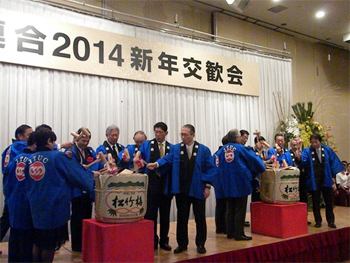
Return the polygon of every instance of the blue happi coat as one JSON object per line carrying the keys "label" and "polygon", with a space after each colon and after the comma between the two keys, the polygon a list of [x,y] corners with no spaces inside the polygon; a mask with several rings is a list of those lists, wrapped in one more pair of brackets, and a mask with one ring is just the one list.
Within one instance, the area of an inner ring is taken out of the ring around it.
{"label": "blue happi coat", "polygon": [[[164,194],[170,195],[172,190],[171,189],[171,182],[168,181],[172,179],[171,178],[172,167],[171,163],[167,163],[158,168],[157,168],[156,172],[162,177],[160,183],[164,189]],[[152,152],[157,151],[155,150],[159,151],[158,147],[158,143],[155,138],[154,140],[149,140],[143,143],[141,146],[139,150],[141,154],[141,158],[147,162],[148,163],[153,162],[153,160],[151,160],[151,156]],[[164,152],[164,156],[169,155],[172,150],[174,146],[173,144],[167,143],[164,140]],[[148,175],[150,174],[150,173],[149,169],[145,166],[143,172],[144,173]]]}
{"label": "blue happi coat", "polygon": [[70,203],[72,198],[72,191],[74,187],[78,187],[84,190],[92,192],[94,185],[93,173],[74,160],[70,158],[64,153],[57,151],[42,151],[34,154],[29,157],[25,170],[25,175],[27,179],[26,191],[29,201],[34,228],[45,230],[57,228],[68,222],[70,218]]}
{"label": "blue happi coat", "polygon": [[8,206],[9,210],[10,226],[17,229],[29,229],[33,228],[33,226],[30,209],[29,202],[26,193],[26,183],[25,168],[28,158],[33,152],[28,153],[23,153],[16,156],[11,163],[4,168],[3,173],[4,175],[3,180],[4,194],[7,201]]}
{"label": "blue happi coat", "polygon": [[[93,171],[97,171],[103,168],[104,164],[103,162],[98,162],[88,168],[88,170]],[[73,197],[77,197],[82,196],[85,191],[77,187],[75,187],[73,191]],[[91,154],[91,158],[92,156],[94,162],[96,159],[96,152],[89,146],[88,145],[87,149]],[[76,154],[77,156],[76,147],[74,147],[71,149],[72,153],[72,159],[73,159],[79,162],[77,159]],[[94,191],[89,193],[91,200],[93,200],[95,199],[95,195]],[[80,163],[83,164],[83,163],[80,159]],[[67,153],[67,150],[66,151]]]}
{"label": "blue happi coat", "polygon": [[[107,155],[109,151],[111,151],[110,145],[105,141],[104,144],[101,145],[96,149],[96,153],[102,152],[103,154]],[[120,153],[119,152],[123,152],[123,151],[125,148],[126,147],[122,145],[118,143],[117,142],[117,147],[119,150],[118,155]],[[116,161],[116,164],[118,164],[120,158],[119,157],[120,156],[117,156],[118,158],[119,159],[114,161]],[[105,146],[106,145],[108,146]]]}
{"label": "blue happi coat", "polygon": [[[206,182],[210,183],[214,181],[215,173],[215,167],[213,163],[211,153],[208,147],[207,147],[202,144],[198,144],[198,146],[194,169],[191,186],[190,187],[189,196],[194,197],[198,199],[204,200],[203,194],[205,187]],[[180,150],[185,144],[181,143],[174,145],[174,146],[170,154],[166,155],[161,159],[156,160],[160,166],[161,166],[167,163],[172,163],[172,194],[176,194],[180,193],[180,156],[187,153]]]}
{"label": "blue happi coat", "polygon": [[252,150],[240,144],[234,143],[230,143],[225,145],[214,154],[214,161],[217,168],[217,179],[214,184],[218,188],[215,192],[217,198],[236,197],[241,197],[250,195],[252,192],[252,173],[261,173],[265,171],[265,166],[261,158]]}
{"label": "blue happi coat", "polygon": [[6,166],[18,155],[22,153],[23,153],[23,151],[27,146],[27,142],[23,141],[14,141],[13,143],[6,148],[2,154],[2,172]]}
{"label": "blue happi coat", "polygon": [[274,155],[276,156],[276,160],[279,162],[280,166],[281,168],[284,160],[286,161],[289,166],[293,166],[293,161],[290,153],[288,149],[284,148],[284,153],[283,155],[279,155],[276,151],[276,148],[270,148],[268,151],[268,155],[267,160],[269,160],[270,159],[272,155]]}
{"label": "blue happi coat", "polygon": [[[322,157],[324,161],[325,172],[324,185],[326,187],[332,187],[333,183],[332,177],[336,174],[344,170],[344,168],[341,162],[338,157],[330,147],[323,145],[321,145]],[[317,153],[310,147],[304,149],[302,153],[300,168],[304,168],[307,175],[307,183],[308,191],[315,191],[316,189],[315,180],[315,176],[313,166],[313,162],[315,157],[313,155]]]}

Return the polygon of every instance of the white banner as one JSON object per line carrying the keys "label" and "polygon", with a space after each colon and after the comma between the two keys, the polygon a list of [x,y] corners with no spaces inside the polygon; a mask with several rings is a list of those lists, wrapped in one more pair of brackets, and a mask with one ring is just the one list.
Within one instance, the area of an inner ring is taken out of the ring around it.
{"label": "white banner", "polygon": [[186,48],[159,43],[80,26],[23,14],[0,9],[0,61],[31,66],[125,79],[154,83],[215,91],[256,96],[260,96],[259,81],[259,68],[257,63],[217,55]]}

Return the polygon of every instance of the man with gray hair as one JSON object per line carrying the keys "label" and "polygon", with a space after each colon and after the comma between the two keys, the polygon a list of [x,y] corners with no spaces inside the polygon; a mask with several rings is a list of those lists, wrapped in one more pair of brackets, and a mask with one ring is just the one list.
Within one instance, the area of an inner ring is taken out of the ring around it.
{"label": "man with gray hair", "polygon": [[96,153],[102,152],[105,154],[111,153],[111,154],[114,159],[116,164],[120,161],[119,160],[118,156],[119,152],[125,149],[126,148],[122,145],[118,143],[119,135],[120,131],[118,127],[115,125],[109,125],[106,130],[106,134],[107,140],[101,145],[96,149]]}
{"label": "man with gray hair", "polygon": [[228,144],[225,145],[214,155],[217,168],[217,181],[222,185],[223,197],[227,198],[227,238],[232,239],[233,238],[238,241],[245,240],[251,240],[252,238],[245,235],[244,229],[247,201],[248,196],[252,193],[252,173],[260,173],[265,171],[265,166],[260,157],[255,154],[255,152],[241,144],[241,134],[237,129],[229,130],[228,137]]}

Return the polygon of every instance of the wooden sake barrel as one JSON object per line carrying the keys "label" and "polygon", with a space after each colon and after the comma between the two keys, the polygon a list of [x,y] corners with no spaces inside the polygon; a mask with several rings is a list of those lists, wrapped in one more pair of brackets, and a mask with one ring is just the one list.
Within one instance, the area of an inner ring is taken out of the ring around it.
{"label": "wooden sake barrel", "polygon": [[295,203],[299,201],[299,183],[300,171],[295,167],[290,167],[287,169],[267,169],[264,173],[260,174],[260,196],[261,200],[268,203],[283,204],[291,204]]}
{"label": "wooden sake barrel", "polygon": [[107,223],[121,223],[134,222],[143,219],[147,209],[147,198],[148,176],[145,174],[141,174],[135,173],[131,175],[113,175],[106,173],[95,179],[95,212],[97,221]]}

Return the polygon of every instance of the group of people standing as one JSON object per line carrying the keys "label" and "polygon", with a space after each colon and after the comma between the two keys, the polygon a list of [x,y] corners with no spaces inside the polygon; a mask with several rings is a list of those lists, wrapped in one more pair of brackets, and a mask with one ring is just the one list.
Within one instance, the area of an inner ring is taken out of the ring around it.
{"label": "group of people standing", "polygon": [[[175,196],[177,211],[177,224],[176,237],[178,245],[174,253],[186,251],[189,243],[188,232],[188,224],[191,204],[196,224],[196,235],[195,242],[198,253],[206,253],[205,244],[207,236],[205,202],[213,185],[217,200],[216,219],[217,233],[225,232],[228,239],[243,240],[252,240],[244,232],[245,218],[248,196],[252,193],[252,201],[259,201],[259,188],[257,178],[266,168],[265,164],[270,162],[273,155],[282,168],[285,164],[296,166],[303,171],[304,185],[312,195],[314,204],[315,226],[319,227],[322,221],[318,205],[321,191],[326,203],[326,216],[329,227],[335,227],[333,209],[327,196],[330,182],[335,174],[341,171],[343,167],[334,152],[328,147],[321,144],[321,137],[317,134],[310,137],[311,147],[301,152],[292,140],[290,151],[284,147],[284,134],[277,134],[275,138],[276,146],[267,150],[265,138],[257,134],[254,147],[244,146],[250,133],[233,129],[222,139],[223,145],[213,156],[209,148],[195,140],[195,127],[189,123],[183,126],[180,133],[182,142],[174,145],[165,140],[169,129],[165,123],[157,122],[153,128],[155,137],[149,141],[144,131],[137,131],[133,137],[135,144],[124,146],[118,143],[120,129],[114,124],[106,128],[106,140],[94,151],[89,145],[91,134],[81,136],[73,142],[55,145],[56,136],[49,126],[41,125],[33,132],[30,126],[22,125],[16,131],[16,140],[3,152],[2,167],[4,178],[5,207],[2,222],[9,215],[8,225],[1,223],[1,239],[6,233],[10,224],[9,262],[28,261],[52,261],[55,249],[59,248],[68,238],[67,222],[71,219],[72,251],[82,251],[82,220],[91,217],[94,198],[93,179],[104,164],[100,162],[94,162],[100,152],[111,155],[119,170],[129,169],[148,174],[149,184],[147,194],[147,210],[145,218],[154,221],[154,249],[161,248],[168,251],[172,250],[169,244],[169,233],[171,199]],[[157,234],[158,212],[160,216],[160,235]],[[141,158],[145,167],[134,166]],[[23,239],[21,235],[25,235],[26,245],[20,243]],[[65,147],[65,153],[56,151]],[[317,149],[322,149],[319,158]]]}

